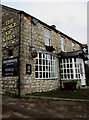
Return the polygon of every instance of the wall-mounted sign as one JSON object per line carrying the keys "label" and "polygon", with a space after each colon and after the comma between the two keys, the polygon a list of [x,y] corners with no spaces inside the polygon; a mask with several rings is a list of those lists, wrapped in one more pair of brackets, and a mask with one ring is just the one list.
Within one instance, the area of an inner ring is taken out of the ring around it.
{"label": "wall-mounted sign", "polygon": [[17,76],[18,74],[18,59],[16,58],[13,58],[9,59],[4,59],[2,62],[2,76]]}
{"label": "wall-mounted sign", "polygon": [[26,64],[26,74],[31,74],[31,64]]}

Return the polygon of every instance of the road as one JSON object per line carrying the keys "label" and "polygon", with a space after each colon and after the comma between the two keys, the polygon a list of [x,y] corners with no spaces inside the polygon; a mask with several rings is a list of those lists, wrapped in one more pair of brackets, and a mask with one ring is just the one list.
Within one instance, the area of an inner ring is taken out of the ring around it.
{"label": "road", "polygon": [[60,118],[64,120],[65,119],[71,120],[70,119],[75,120],[77,120],[75,119],[80,120],[84,118],[84,120],[89,120],[89,102],[84,101],[82,102],[71,101],[59,100],[43,99],[39,99],[35,98],[37,99],[29,98],[28,100],[24,99],[15,99],[5,96],[3,96],[2,102],[2,106],[3,120],[6,118],[12,118],[16,119],[18,118],[22,120],[22,118],[25,119],[27,118],[28,119],[34,120],[38,118],[44,119],[48,118],[52,120],[53,118],[53,120],[57,118],[57,119]]}

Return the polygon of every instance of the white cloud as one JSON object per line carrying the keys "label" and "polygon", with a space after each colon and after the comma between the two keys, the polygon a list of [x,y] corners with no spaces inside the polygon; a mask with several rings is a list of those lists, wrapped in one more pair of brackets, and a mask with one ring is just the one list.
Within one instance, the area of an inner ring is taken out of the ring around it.
{"label": "white cloud", "polygon": [[2,0],[2,2],[87,2],[89,0],[24,0],[26,1],[22,0]]}
{"label": "white cloud", "polygon": [[[30,2],[26,3],[28,2],[15,3],[13,2],[11,3],[8,2],[4,4],[11,6],[15,8],[20,9],[30,14],[35,17],[36,17],[42,21],[50,25],[54,24],[56,25],[58,30],[61,31],[66,34],[72,37],[82,43],[88,42],[87,41],[87,9],[86,2],[53,2],[55,3],[49,2]],[[80,0],[82,1],[84,0]]]}

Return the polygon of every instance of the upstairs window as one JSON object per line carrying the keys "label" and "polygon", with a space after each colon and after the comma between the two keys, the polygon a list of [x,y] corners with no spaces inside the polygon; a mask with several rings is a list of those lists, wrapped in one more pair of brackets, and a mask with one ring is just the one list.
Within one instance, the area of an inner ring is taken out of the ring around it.
{"label": "upstairs window", "polygon": [[61,50],[64,51],[65,51],[65,41],[64,37],[61,37]]}
{"label": "upstairs window", "polygon": [[45,45],[50,46],[50,31],[48,29],[44,28],[44,41]]}
{"label": "upstairs window", "polygon": [[72,43],[73,52],[75,49],[75,43]]}

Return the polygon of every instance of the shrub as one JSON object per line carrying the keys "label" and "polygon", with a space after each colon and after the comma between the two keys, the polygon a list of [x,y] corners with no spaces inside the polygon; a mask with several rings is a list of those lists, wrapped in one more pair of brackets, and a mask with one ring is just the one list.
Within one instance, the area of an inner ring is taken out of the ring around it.
{"label": "shrub", "polygon": [[63,83],[65,91],[66,90],[75,90],[76,88],[77,81],[73,81],[75,80],[69,82],[65,82]]}
{"label": "shrub", "polygon": [[87,86],[89,86],[89,79],[87,79],[86,82]]}

